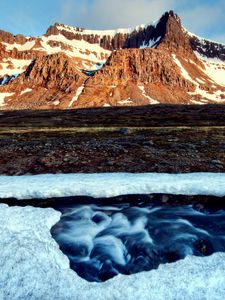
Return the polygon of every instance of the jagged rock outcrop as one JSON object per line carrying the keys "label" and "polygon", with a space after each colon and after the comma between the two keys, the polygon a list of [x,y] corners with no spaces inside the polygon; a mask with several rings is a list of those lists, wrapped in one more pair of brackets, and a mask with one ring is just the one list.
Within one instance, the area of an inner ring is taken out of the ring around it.
{"label": "jagged rock outcrop", "polygon": [[168,50],[173,52],[177,54],[177,53],[188,54],[194,56],[193,53],[189,40],[189,37],[182,27],[180,18],[175,14],[171,11],[171,12],[165,14],[162,19],[162,28],[164,28],[164,32],[162,34],[161,42],[158,46],[158,48],[164,50],[164,51]]}
{"label": "jagged rock outcrop", "polygon": [[[19,34],[15,36],[8,32],[6,32],[2,30],[0,30],[0,40],[3,42],[11,44],[16,43],[21,44],[21,45],[25,43],[27,41],[27,37],[26,39],[24,35]],[[33,38],[29,39],[30,40]]]}
{"label": "jagged rock outcrop", "polygon": [[73,59],[69,57],[62,53],[58,53],[50,55],[44,56],[40,58],[35,59],[28,67],[25,72],[12,83],[17,86],[24,83],[29,83],[30,87],[42,86],[46,88],[57,88],[62,91],[69,91],[74,84],[78,84],[82,82],[86,76],[75,67]]}

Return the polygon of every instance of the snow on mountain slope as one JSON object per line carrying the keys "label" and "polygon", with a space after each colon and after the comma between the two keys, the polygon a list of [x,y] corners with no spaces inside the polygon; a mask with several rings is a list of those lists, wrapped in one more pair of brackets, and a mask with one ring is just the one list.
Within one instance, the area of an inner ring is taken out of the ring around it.
{"label": "snow on mountain slope", "polygon": [[142,93],[143,96],[149,100],[149,104],[159,104],[159,101],[156,100],[146,94],[145,87],[140,85],[138,87]]}
{"label": "snow on mountain slope", "polygon": [[[48,55],[61,52],[67,55],[78,59],[77,66],[82,69],[93,70],[97,69],[96,64],[100,64],[103,65],[113,50],[117,49],[124,48],[127,38],[134,36],[134,40],[136,40],[136,34],[141,33],[143,39],[146,34],[145,32],[156,28],[159,22],[157,21],[144,25],[140,25],[134,28],[106,30],[91,30],[59,24],[57,23],[52,26],[50,26],[45,34],[36,38],[19,36],[18,38],[8,33],[1,31],[0,34],[0,43],[7,55],[13,52],[13,56],[17,56],[21,60],[21,64],[25,64],[24,60],[24,56],[31,57],[42,55],[44,53]],[[151,41],[147,40],[148,41],[143,40],[142,44],[145,44],[151,46]],[[156,44],[159,40],[159,38],[154,36],[152,40]],[[5,73],[9,75],[12,73]]]}
{"label": "snow on mountain slope", "polygon": [[[224,91],[218,90],[212,93],[209,92],[199,88],[200,87],[196,87],[195,91],[194,92],[190,92],[188,93],[192,96],[197,96],[197,95],[201,98],[198,100],[200,100],[198,104],[205,104],[209,101],[220,103],[220,104],[225,103],[225,96]],[[196,100],[192,100],[190,101],[194,101]]]}
{"label": "snow on mountain slope", "polygon": [[176,54],[172,54],[172,58],[173,56],[174,61],[180,69],[181,73],[182,76],[186,79],[193,83],[195,85],[196,85],[196,81],[193,80],[190,76],[186,69],[184,68],[179,60],[176,56]]}
{"label": "snow on mountain slope", "polygon": [[[197,96],[199,97],[198,101],[194,100],[190,100],[194,104],[204,104],[208,102],[206,101],[211,101],[221,103],[225,102],[225,91],[221,89],[213,90],[210,91],[206,89],[202,88],[202,86],[210,86],[214,88],[218,85],[225,86],[225,63],[218,59],[211,59],[202,56],[195,52],[196,55],[203,65],[202,68],[200,66],[200,70],[208,77],[209,83],[206,83],[206,78],[197,78],[193,79],[188,72],[183,66],[175,54],[172,54],[175,62],[181,70],[181,75],[188,80],[193,83],[196,87],[194,92],[188,92],[189,95],[193,96]],[[194,66],[195,64],[193,61],[192,63]]]}
{"label": "snow on mountain slope", "polygon": [[32,60],[17,59],[9,58],[3,58],[2,62],[0,62],[0,77],[3,77],[7,75],[14,75],[19,74],[25,71],[25,70],[31,62]]}
{"label": "snow on mountain slope", "polygon": [[35,41],[26,41],[25,43],[21,45],[22,44],[15,43],[11,44],[3,42],[2,45],[4,45],[6,47],[6,51],[10,51],[14,49],[14,48],[18,50],[19,51],[26,51],[30,50],[34,47],[35,43]]}
{"label": "snow on mountain slope", "polygon": [[60,250],[58,245],[52,237],[50,233],[51,227],[59,221],[60,213],[50,208],[46,209],[27,207],[9,207],[0,203],[0,223],[1,221],[0,233],[1,237],[0,242],[0,264],[1,268],[0,277],[0,299],[5,300],[14,300],[59,299],[106,300],[119,299],[123,300],[144,299],[154,300],[195,299],[223,299],[225,292],[225,253],[217,253],[208,257],[195,257],[189,256],[175,263],[161,265],[158,269],[128,276],[120,275],[104,283],[90,283],[81,278],[74,272],[70,268],[68,259]]}
{"label": "snow on mountain slope", "polygon": [[[13,51],[13,50],[18,52],[18,56],[22,55],[19,53],[30,51],[35,55],[38,56],[38,52],[48,54],[48,55],[61,52],[65,54],[70,57],[80,58],[82,62],[77,65],[82,68],[86,65],[81,63],[83,62],[89,63],[88,67],[91,69],[95,68],[96,63],[104,63],[111,53],[111,51],[105,49],[99,46],[99,44],[91,44],[83,40],[79,40],[75,39],[71,40],[66,38],[64,35],[58,34],[59,35],[42,36],[37,38],[38,42],[32,41],[28,41],[21,45],[22,44],[15,43],[11,44],[3,42],[2,45],[5,46],[5,51],[8,52]],[[17,65],[8,70],[4,64],[5,63],[1,63],[3,69],[0,74],[7,75],[17,72]],[[27,60],[22,59],[17,59],[17,64],[20,64],[22,66],[28,66],[31,61],[31,59],[27,65]],[[21,69],[20,71],[17,73],[21,73]]]}
{"label": "snow on mountain slope", "polygon": [[204,65],[205,69],[202,70],[215,82],[213,83],[220,84],[221,86],[225,86],[225,62],[218,58],[210,58],[200,55],[197,52],[196,54],[200,60],[201,60]]}
{"label": "snow on mountain slope", "polygon": [[[108,57],[111,53],[111,51],[106,50],[99,46],[99,44],[91,44],[83,40],[69,40],[65,37],[63,35],[59,34],[60,35],[54,35],[47,37],[43,36],[41,39],[41,43],[42,47],[40,50],[45,50],[47,54],[51,54],[55,53],[62,52],[69,56],[70,57],[74,57],[89,61],[95,64],[98,63],[104,63]],[[56,42],[62,43],[61,45],[57,46],[50,46],[50,41],[54,42],[58,41]],[[64,46],[67,45],[67,47]]]}

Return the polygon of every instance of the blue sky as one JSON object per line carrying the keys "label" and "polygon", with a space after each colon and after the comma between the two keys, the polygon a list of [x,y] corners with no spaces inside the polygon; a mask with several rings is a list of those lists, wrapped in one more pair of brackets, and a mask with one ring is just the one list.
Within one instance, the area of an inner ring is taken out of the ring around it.
{"label": "blue sky", "polygon": [[173,9],[181,17],[183,25],[190,31],[202,36],[225,43],[225,0],[152,0],[7,0],[0,0],[0,28],[15,34],[20,33],[22,34],[35,36],[43,34],[50,25],[56,22],[93,29],[132,27],[140,24],[144,24],[157,19],[167,10]]}

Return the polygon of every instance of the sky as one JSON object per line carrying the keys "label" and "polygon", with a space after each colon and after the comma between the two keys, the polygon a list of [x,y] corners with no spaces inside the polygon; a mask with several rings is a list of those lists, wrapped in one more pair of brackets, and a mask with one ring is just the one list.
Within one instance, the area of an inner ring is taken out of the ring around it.
{"label": "sky", "polygon": [[74,26],[78,26],[91,29],[108,29],[134,27],[140,24],[145,24],[155,20],[158,20],[165,11],[174,10],[180,17],[184,26],[190,31],[200,36],[225,43],[225,0],[143,0],[6,0],[0,0],[0,29],[16,34],[20,33],[29,36],[37,36],[45,33],[48,27],[56,22]]}

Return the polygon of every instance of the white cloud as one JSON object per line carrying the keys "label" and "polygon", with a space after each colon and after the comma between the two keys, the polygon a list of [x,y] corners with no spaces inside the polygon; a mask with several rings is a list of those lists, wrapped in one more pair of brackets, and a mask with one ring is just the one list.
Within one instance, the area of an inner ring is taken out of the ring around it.
{"label": "white cloud", "polygon": [[174,0],[115,0],[93,0],[91,5],[88,1],[83,1],[83,3],[76,1],[66,0],[63,6],[63,12],[62,17],[67,18],[67,20],[71,22],[72,17],[73,19],[73,24],[81,26],[90,28],[99,29],[106,28],[104,29],[123,27],[129,27],[139,25],[137,24],[147,23],[153,20],[157,20],[164,12],[171,9],[174,5],[176,1]]}
{"label": "white cloud", "polygon": [[194,32],[198,32],[204,34],[208,33],[210,34],[215,30],[220,30],[222,24],[222,28],[224,28],[225,22],[224,16],[225,10],[225,3],[219,1],[219,3],[215,1],[214,5],[210,4],[198,5],[192,6],[185,10],[181,10],[180,15],[182,19],[182,21],[188,29],[192,30]]}

